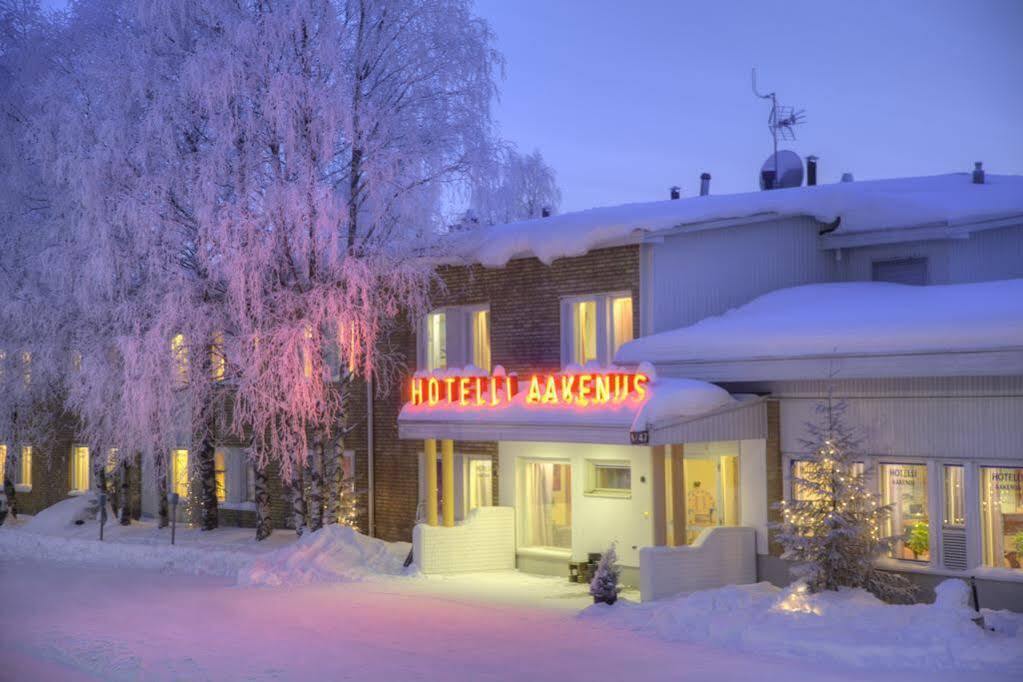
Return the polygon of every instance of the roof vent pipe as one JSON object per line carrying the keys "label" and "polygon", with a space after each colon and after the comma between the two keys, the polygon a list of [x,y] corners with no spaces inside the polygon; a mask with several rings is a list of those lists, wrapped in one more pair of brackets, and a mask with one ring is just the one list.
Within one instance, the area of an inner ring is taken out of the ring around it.
{"label": "roof vent pipe", "polygon": [[818,157],[814,155],[809,155],[806,160],[807,176],[807,186],[815,186],[817,183],[817,165]]}
{"label": "roof vent pipe", "polygon": [[680,198],[680,194],[681,188],[678,186],[672,186],[670,189],[670,199],[674,200],[678,200]]}
{"label": "roof vent pipe", "polygon": [[700,196],[705,196],[709,194],[711,176],[708,172],[703,172],[700,177]]}
{"label": "roof vent pipe", "polygon": [[975,163],[974,169],[972,173],[972,182],[975,184],[985,184],[985,172],[983,169],[982,164],[983,163],[979,161]]}
{"label": "roof vent pipe", "polygon": [[547,218],[545,217],[550,217],[551,213],[551,211],[550,207],[544,206],[542,209],[542,217]]}
{"label": "roof vent pipe", "polygon": [[841,177],[841,182],[846,183],[854,181],[854,175],[850,172],[844,172]]}

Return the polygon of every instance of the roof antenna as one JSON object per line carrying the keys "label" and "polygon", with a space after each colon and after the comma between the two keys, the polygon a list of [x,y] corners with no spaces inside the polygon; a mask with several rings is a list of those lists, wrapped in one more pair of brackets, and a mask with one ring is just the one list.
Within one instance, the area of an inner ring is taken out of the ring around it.
{"label": "roof antenna", "polygon": [[792,141],[796,139],[795,127],[805,122],[805,110],[801,109],[797,110],[789,106],[780,106],[777,101],[777,97],[775,91],[763,95],[757,88],[757,79],[756,68],[752,68],[752,89],[755,96],[771,100],[771,108],[768,120],[768,128],[772,135],[775,178],[779,178],[778,159],[778,139]]}

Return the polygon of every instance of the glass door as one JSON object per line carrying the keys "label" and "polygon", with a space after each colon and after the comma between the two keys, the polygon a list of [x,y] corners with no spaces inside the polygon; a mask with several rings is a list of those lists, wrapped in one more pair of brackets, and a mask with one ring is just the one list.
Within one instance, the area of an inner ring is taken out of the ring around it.
{"label": "glass door", "polygon": [[691,456],[687,452],[683,458],[685,494],[686,524],[686,542],[691,545],[704,529],[716,526],[739,526],[739,476],[738,455],[703,455]]}

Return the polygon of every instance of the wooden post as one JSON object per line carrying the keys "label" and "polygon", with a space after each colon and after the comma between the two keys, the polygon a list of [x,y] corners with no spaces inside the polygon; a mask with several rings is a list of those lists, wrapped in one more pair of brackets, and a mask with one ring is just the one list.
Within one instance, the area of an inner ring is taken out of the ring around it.
{"label": "wooden post", "polygon": [[454,527],[454,514],[455,508],[454,501],[454,465],[453,440],[441,440],[442,454],[442,485],[443,525],[446,527]]}
{"label": "wooden post", "polygon": [[686,510],[685,506],[686,496],[683,459],[685,447],[681,444],[670,446],[671,477],[670,484],[672,491],[672,515],[673,521],[671,542],[672,546],[683,546],[687,544],[686,531]]}
{"label": "wooden post", "polygon": [[426,517],[428,526],[438,526],[438,519],[437,473],[436,464],[437,444],[435,439],[427,439],[424,444],[424,464],[426,495]]}
{"label": "wooden post", "polygon": [[666,508],[665,455],[665,447],[661,445],[651,447],[651,489],[653,524],[653,546],[664,546],[666,542],[666,523],[667,519]]}

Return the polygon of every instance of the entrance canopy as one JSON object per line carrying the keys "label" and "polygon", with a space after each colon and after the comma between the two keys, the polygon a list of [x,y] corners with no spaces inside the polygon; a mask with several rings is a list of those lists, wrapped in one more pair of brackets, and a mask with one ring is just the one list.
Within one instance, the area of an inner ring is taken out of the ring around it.
{"label": "entrance canopy", "polygon": [[681,378],[659,378],[646,362],[636,372],[615,367],[571,369],[555,374],[507,375],[498,366],[492,376],[471,368],[415,375],[412,380],[410,398],[399,415],[399,436],[404,439],[437,439],[493,441],[532,441],[651,445],[712,440],[734,440],[766,437],[766,414],[762,400],[754,396],[734,395],[711,383]]}

